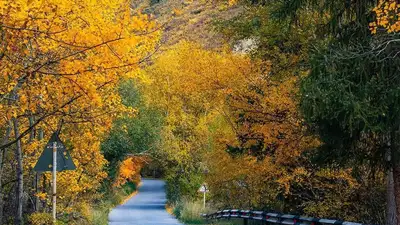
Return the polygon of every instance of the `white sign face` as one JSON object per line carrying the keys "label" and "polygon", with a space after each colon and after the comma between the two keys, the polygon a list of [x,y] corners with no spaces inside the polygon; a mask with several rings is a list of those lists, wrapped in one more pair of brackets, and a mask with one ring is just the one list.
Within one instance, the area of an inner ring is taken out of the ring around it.
{"label": "white sign face", "polygon": [[209,190],[205,184],[204,184],[199,188],[199,192],[204,193],[209,192]]}

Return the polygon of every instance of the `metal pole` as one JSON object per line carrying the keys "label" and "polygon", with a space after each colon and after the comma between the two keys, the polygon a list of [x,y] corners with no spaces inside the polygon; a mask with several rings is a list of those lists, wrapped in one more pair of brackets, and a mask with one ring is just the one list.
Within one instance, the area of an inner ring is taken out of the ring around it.
{"label": "metal pole", "polygon": [[203,194],[203,207],[205,210],[206,206],[206,191],[204,191]]}
{"label": "metal pole", "polygon": [[52,208],[53,224],[56,224],[56,181],[57,163],[57,142],[53,142],[53,156],[52,179],[53,183],[52,198]]}

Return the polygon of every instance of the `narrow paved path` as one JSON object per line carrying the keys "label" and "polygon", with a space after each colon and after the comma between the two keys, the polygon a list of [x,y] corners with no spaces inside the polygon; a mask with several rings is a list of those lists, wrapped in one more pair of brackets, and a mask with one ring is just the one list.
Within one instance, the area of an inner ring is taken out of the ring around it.
{"label": "narrow paved path", "polygon": [[141,187],[139,189],[138,194],[129,199],[125,204],[118,206],[111,211],[109,215],[109,225],[182,225],[179,221],[165,211],[165,205],[166,201],[165,188],[165,182],[161,180],[147,179],[143,179]]}

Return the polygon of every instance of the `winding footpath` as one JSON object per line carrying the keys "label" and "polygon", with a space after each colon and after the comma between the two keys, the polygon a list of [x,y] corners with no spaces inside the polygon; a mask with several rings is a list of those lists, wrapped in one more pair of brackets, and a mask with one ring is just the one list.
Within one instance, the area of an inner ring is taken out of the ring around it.
{"label": "winding footpath", "polygon": [[115,208],[110,212],[109,217],[109,225],[183,225],[165,210],[166,199],[165,190],[165,182],[161,180],[149,179],[142,179],[142,185],[139,187],[138,194],[134,196],[123,204]]}

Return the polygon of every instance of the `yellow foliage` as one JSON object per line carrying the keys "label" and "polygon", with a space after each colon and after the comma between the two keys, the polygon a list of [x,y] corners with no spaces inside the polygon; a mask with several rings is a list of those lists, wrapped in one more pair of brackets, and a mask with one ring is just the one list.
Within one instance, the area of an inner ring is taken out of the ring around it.
{"label": "yellow foliage", "polygon": [[[304,189],[313,190],[317,193],[330,193],[325,202],[334,201],[340,202],[338,195],[345,200],[357,186],[350,170],[333,169],[315,170],[304,156],[305,152],[321,145],[316,137],[307,134],[297,108],[296,96],[299,78],[288,75],[286,79],[279,80],[269,77],[269,71],[273,65],[269,62],[253,61],[244,55],[237,55],[225,50],[205,50],[198,44],[187,42],[181,42],[162,53],[146,71],[151,82],[145,85],[145,92],[150,104],[155,105],[166,112],[166,124],[162,131],[161,150],[160,154],[169,162],[176,166],[183,179],[190,179],[190,170],[206,170],[205,179],[210,188],[214,201],[221,204],[221,207],[253,208],[269,206],[279,209],[281,201],[276,198],[304,199],[307,212],[314,213],[311,207],[313,202],[306,199]],[[259,68],[265,68],[262,72]]]}
{"label": "yellow foliage", "polygon": [[162,131],[162,139],[160,148],[167,159],[183,165],[200,157],[203,149],[200,145],[206,140],[206,137],[200,138],[207,122],[220,114],[225,108],[225,102],[227,95],[236,89],[239,89],[246,85],[243,81],[251,69],[251,60],[243,56],[230,54],[229,52],[220,52],[208,50],[204,50],[199,44],[188,42],[181,42],[154,58],[154,64],[146,69],[147,76],[150,81],[149,84],[144,85],[146,98],[150,104],[158,107],[166,112],[166,124]]}
{"label": "yellow foliage", "polygon": [[[30,223],[30,224],[35,225],[53,225],[53,219],[51,214],[49,213],[34,213],[30,215],[29,215],[28,219]],[[62,224],[61,222],[57,222],[56,225],[59,224],[61,225]]]}
{"label": "yellow foliage", "polygon": [[[33,1],[19,0],[0,0],[1,36],[3,40],[0,45],[0,115],[0,126],[5,127],[12,118],[18,118],[20,133],[25,135],[22,140],[25,177],[29,175],[51,134],[61,126],[61,138],[66,144],[77,167],[75,171],[59,172],[57,185],[58,197],[58,206],[60,211],[83,213],[82,206],[90,203],[93,199],[95,191],[106,176],[103,168],[107,163],[100,151],[100,143],[105,133],[109,131],[113,120],[123,114],[132,114],[135,110],[123,105],[117,88],[121,80],[136,76],[141,62],[151,55],[159,41],[160,33],[155,22],[147,15],[131,9],[129,0],[74,0],[70,1],[58,0],[37,0]],[[42,199],[50,194],[49,184],[51,173],[44,173],[40,179],[46,179],[45,186],[40,182],[40,190],[46,188],[49,193],[37,193],[36,195]],[[34,122],[33,133],[29,132],[29,120]],[[39,132],[44,133],[44,140],[38,140]]]}
{"label": "yellow foliage", "polygon": [[184,13],[183,12],[181,9],[175,8],[173,10],[173,15],[176,16],[180,16]]}
{"label": "yellow foliage", "polygon": [[36,196],[37,197],[41,200],[43,201],[47,199],[48,195],[47,197],[47,193],[39,192],[41,193],[37,193],[35,194]]}
{"label": "yellow foliage", "polygon": [[377,30],[380,28],[384,29],[387,33],[395,33],[400,32],[400,4],[395,0],[379,0],[378,5],[372,10],[374,11],[376,15],[376,19],[374,22],[370,23],[370,29],[373,34],[377,33]]}
{"label": "yellow foliage", "polygon": [[235,5],[238,3],[238,0],[228,0],[228,3],[230,6]]}

